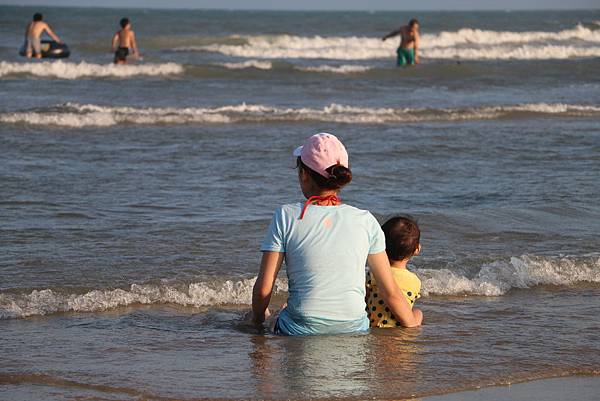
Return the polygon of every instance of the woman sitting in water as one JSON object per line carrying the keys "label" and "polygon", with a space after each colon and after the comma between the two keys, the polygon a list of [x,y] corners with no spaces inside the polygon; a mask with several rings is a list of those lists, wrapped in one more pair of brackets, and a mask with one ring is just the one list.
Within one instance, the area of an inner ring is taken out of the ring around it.
{"label": "woman sitting in water", "polygon": [[369,322],[365,309],[365,264],[369,265],[371,273],[377,281],[380,295],[391,310],[398,322],[407,327],[421,325],[422,315],[414,313],[394,281],[386,252],[384,235],[376,219],[368,212],[342,203],[337,195],[340,190],[352,180],[352,174],[348,166],[348,155],[342,143],[334,135],[322,133],[310,137],[305,144],[294,151],[297,162],[299,182],[302,192],[308,200],[304,203],[295,203],[282,206],[276,210],[261,248],[263,254],[259,274],[253,290],[252,309],[254,324],[262,324],[269,315],[268,307],[277,275],[284,260],[286,261],[289,291],[288,303],[278,316],[274,328],[275,334],[292,335],[305,335],[362,332],[368,330]]}

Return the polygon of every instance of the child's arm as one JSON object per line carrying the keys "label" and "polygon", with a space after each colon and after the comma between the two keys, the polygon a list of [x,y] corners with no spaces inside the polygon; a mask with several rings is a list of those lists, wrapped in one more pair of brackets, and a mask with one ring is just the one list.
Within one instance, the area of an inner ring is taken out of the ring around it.
{"label": "child's arm", "polygon": [[119,33],[117,32],[113,35],[111,47],[113,52],[115,52],[117,49],[117,44],[119,40]]}
{"label": "child's arm", "polygon": [[138,59],[140,56],[138,47],[135,35],[135,34],[133,31],[130,33],[131,37],[131,43],[134,54]]}
{"label": "child's arm", "polygon": [[401,32],[402,28],[399,28],[389,33],[382,38],[382,41],[384,41],[388,39],[389,38],[399,35]]}
{"label": "child's arm", "polygon": [[60,38],[56,35],[50,27],[49,25],[46,25],[44,30],[45,30],[48,35],[55,41],[58,43],[62,43],[61,42]]}
{"label": "child's arm", "polygon": [[420,34],[417,32],[415,35],[414,51],[414,55],[415,63],[418,64],[420,63],[419,51],[420,43]]}
{"label": "child's arm", "polygon": [[283,262],[285,253],[267,251],[263,253],[259,275],[258,276],[253,289],[252,302],[252,309],[253,313],[252,319],[254,323],[258,325],[263,323],[266,317],[266,313],[277,276]]}
{"label": "child's arm", "polygon": [[394,281],[386,251],[368,256],[368,264],[375,279],[378,285],[380,294],[386,304],[391,310],[395,318],[399,322],[405,327],[415,327],[421,325],[423,317],[421,311],[417,309],[413,311],[399,288]]}

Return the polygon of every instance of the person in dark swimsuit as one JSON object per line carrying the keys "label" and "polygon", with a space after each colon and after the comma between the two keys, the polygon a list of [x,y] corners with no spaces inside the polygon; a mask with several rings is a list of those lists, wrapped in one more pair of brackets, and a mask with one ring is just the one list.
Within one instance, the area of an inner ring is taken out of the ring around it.
{"label": "person in dark swimsuit", "polygon": [[112,41],[112,49],[115,53],[114,60],[114,64],[123,64],[127,63],[127,58],[130,54],[130,49],[135,57],[139,58],[139,52],[134,32],[131,29],[131,24],[128,18],[121,18],[120,23],[121,29],[114,34]]}
{"label": "person in dark swimsuit", "polygon": [[129,48],[123,47],[119,47],[115,52],[115,56],[114,63],[117,64],[123,64],[127,62],[127,57],[129,54]]}

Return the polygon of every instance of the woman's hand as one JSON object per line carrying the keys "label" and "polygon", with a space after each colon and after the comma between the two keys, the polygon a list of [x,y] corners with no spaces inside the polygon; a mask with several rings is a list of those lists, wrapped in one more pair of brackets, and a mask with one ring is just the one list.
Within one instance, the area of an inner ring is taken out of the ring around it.
{"label": "woman's hand", "polygon": [[371,271],[378,285],[380,294],[386,304],[391,310],[396,320],[401,323],[403,327],[416,327],[421,325],[423,317],[421,311],[417,309],[413,311],[401,291],[396,284],[392,275],[391,269],[386,251],[377,254],[369,255],[367,261]]}

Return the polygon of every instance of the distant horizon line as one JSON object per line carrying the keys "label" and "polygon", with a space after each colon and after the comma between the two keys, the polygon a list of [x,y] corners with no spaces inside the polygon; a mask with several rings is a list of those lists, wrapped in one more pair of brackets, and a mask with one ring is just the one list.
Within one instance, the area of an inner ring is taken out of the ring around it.
{"label": "distant horizon line", "polygon": [[149,6],[128,6],[124,7],[118,6],[88,5],[40,5],[6,4],[0,3],[0,7],[37,8],[35,7],[56,8],[112,9],[137,10],[188,10],[223,11],[246,11],[250,12],[261,11],[284,12],[364,12],[368,13],[379,12],[479,12],[528,12],[551,11],[598,11],[600,8],[588,8],[584,7],[578,8],[574,8],[552,7],[540,9],[530,8],[483,9],[479,8],[441,9],[370,9],[337,9],[333,8],[313,9],[299,9],[294,8],[286,9],[256,8],[228,8],[206,7],[179,7]]}

